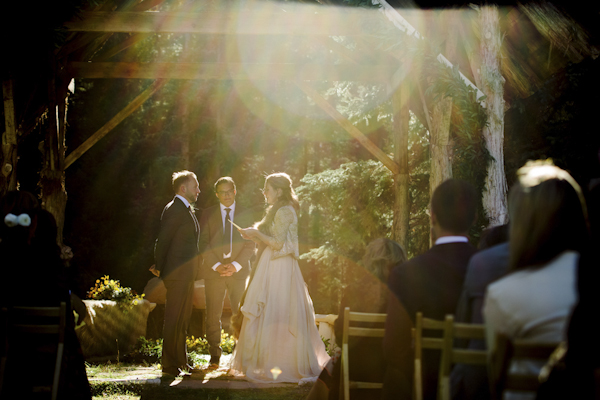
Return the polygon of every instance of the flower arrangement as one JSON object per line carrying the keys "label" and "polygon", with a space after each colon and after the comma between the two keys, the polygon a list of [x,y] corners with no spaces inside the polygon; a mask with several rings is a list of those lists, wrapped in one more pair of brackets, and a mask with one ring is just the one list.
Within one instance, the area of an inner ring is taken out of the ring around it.
{"label": "flower arrangement", "polygon": [[100,300],[111,300],[116,301],[118,306],[125,309],[130,309],[143,299],[144,294],[138,295],[135,291],[128,287],[121,287],[119,280],[110,279],[108,275],[106,275],[96,280],[94,287],[90,288],[87,294],[87,299]]}

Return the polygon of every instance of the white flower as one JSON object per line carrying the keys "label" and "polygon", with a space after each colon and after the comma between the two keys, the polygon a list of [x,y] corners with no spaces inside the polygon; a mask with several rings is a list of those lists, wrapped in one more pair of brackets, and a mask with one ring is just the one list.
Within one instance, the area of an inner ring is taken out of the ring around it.
{"label": "white flower", "polygon": [[31,222],[31,219],[29,215],[24,213],[18,216],[18,221],[19,225],[26,227],[30,226]]}
{"label": "white flower", "polygon": [[31,219],[29,215],[25,213],[21,214],[17,216],[11,213],[10,213],[5,216],[4,220],[5,224],[9,227],[14,227],[18,225],[20,225],[26,227],[30,226],[31,222]]}
{"label": "white flower", "polygon": [[6,215],[4,219],[5,224],[9,227],[13,227],[17,225],[18,223],[18,217],[15,215],[10,213]]}

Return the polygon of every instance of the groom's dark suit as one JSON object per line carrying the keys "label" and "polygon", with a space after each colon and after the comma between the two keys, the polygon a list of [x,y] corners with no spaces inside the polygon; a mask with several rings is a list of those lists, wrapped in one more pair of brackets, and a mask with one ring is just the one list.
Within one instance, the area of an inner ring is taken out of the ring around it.
{"label": "groom's dark suit", "polygon": [[[255,245],[253,241],[243,239],[237,229],[233,227],[231,239],[231,255],[229,259],[224,259],[224,254],[229,254],[230,247],[223,244],[223,217],[220,204],[203,210],[201,219],[202,233],[200,239],[200,247],[204,249],[202,270],[205,281],[207,337],[210,348],[211,358],[219,358],[221,354],[220,344],[221,334],[221,318],[226,290],[228,293],[233,314],[237,313],[242,295],[245,289],[250,271],[250,260],[254,254]],[[251,226],[254,221],[251,212],[236,203],[235,214],[231,217],[234,223],[244,228]],[[228,264],[235,261],[243,268],[229,277],[223,277],[217,272],[212,269],[217,263]]]}
{"label": "groom's dark suit", "polygon": [[158,270],[167,290],[166,296],[162,363],[163,371],[176,372],[177,368],[185,368],[187,364],[186,341],[186,335],[193,307],[193,293],[194,281],[199,263],[199,224],[192,210],[187,208],[183,201],[176,196],[171,202],[166,205],[162,213],[160,229],[155,248],[156,269]]}

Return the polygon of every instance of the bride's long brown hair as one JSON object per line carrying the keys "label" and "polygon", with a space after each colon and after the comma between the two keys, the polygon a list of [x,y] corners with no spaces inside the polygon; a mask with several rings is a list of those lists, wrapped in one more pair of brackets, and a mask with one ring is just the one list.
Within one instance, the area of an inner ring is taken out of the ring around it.
{"label": "bride's long brown hair", "polygon": [[267,209],[265,217],[261,221],[257,223],[256,228],[263,233],[268,233],[275,217],[276,212],[283,206],[292,205],[296,211],[299,209],[299,202],[292,185],[292,181],[289,175],[280,171],[279,173],[274,173],[267,176],[265,182],[265,189],[268,184],[275,190],[281,189],[281,195],[277,198],[276,202]]}

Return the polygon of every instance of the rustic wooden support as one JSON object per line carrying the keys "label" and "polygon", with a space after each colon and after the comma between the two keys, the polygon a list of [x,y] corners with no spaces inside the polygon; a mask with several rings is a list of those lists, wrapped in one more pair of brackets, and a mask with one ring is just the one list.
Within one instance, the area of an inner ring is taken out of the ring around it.
{"label": "rustic wooden support", "polygon": [[[290,35],[317,36],[321,35],[356,36],[368,33],[363,26],[360,13],[331,7],[319,7],[320,13],[305,11],[301,9],[293,12],[286,12],[279,7],[269,7],[263,10],[246,10],[242,11],[220,10],[194,13],[154,12],[83,12],[71,21],[65,22],[64,26],[68,31],[91,32],[171,33],[227,34]],[[285,8],[294,8],[291,4]]]}
{"label": "rustic wooden support", "polygon": [[153,83],[139,95],[129,104],[102,127],[88,138],[86,141],[68,155],[65,161],[65,169],[67,168],[75,161],[108,133],[128,116],[140,106],[167,82],[164,80],[158,80]]}
{"label": "rustic wooden support", "polygon": [[384,152],[380,149],[372,142],[357,128],[331,105],[314,89],[304,82],[297,82],[298,87],[321,108],[326,112],[341,126],[363,146],[389,169],[394,175],[398,175],[400,172],[400,168],[397,163],[393,160]]}
{"label": "rustic wooden support", "polygon": [[49,50],[48,81],[47,87],[48,101],[47,123],[44,125],[46,130],[44,141],[44,164],[40,172],[41,202],[44,208],[53,214],[57,223],[57,235],[58,241],[61,245],[64,241],[62,236],[64,224],[67,195],[65,185],[64,158],[64,141],[66,126],[66,106],[67,82],[63,82],[57,74],[55,60],[53,51]]}
{"label": "rustic wooden support", "polygon": [[486,96],[488,123],[483,132],[487,147],[493,159],[488,166],[488,173],[486,178],[485,189],[483,193],[483,206],[488,216],[490,226],[503,224],[508,221],[507,198],[507,185],[504,167],[503,147],[504,137],[504,79],[500,72],[502,37],[500,30],[498,6],[481,6],[479,11],[480,15],[481,42],[480,46],[481,52],[481,73],[482,89]]}
{"label": "rustic wooden support", "polygon": [[16,171],[17,167],[17,128],[14,101],[14,83],[12,79],[3,80],[3,101],[4,107],[5,129],[2,139],[2,177],[3,187],[0,187],[0,195],[8,191],[17,189],[17,175]]}
{"label": "rustic wooden support", "polygon": [[112,57],[130,47],[140,42],[149,37],[149,34],[134,34],[117,45],[103,51],[99,54],[93,57],[93,60],[96,62],[109,60]]}
{"label": "rustic wooden support", "polygon": [[408,245],[410,210],[411,207],[409,193],[409,163],[408,144],[409,122],[410,117],[408,103],[409,105],[409,96],[408,83],[404,82],[397,89],[392,99],[393,113],[393,122],[394,160],[397,164],[399,168],[399,173],[394,176],[395,197],[394,208],[393,231],[393,238],[406,250]]}
{"label": "rustic wooden support", "polygon": [[396,69],[391,65],[353,65],[295,64],[291,63],[271,64],[229,63],[225,62],[217,63],[152,63],[118,62],[73,62],[68,64],[68,70],[72,77],[79,78],[92,78],[165,79],[188,79],[192,80],[201,79],[230,80],[279,80],[302,81],[306,80],[353,81],[386,82]]}

